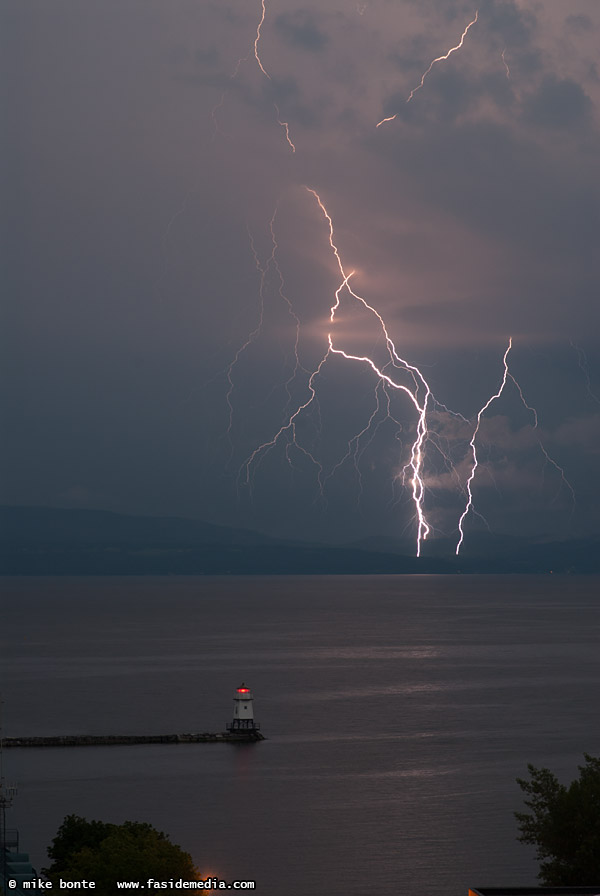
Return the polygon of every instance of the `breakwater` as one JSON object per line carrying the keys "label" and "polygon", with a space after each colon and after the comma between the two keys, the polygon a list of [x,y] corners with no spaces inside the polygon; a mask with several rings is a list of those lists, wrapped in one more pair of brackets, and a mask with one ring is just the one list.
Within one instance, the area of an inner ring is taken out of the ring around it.
{"label": "breakwater", "polygon": [[2,740],[3,748],[67,747],[92,746],[115,746],[147,744],[183,744],[206,743],[247,743],[260,741],[265,739],[258,729],[254,731],[211,733],[152,735],[76,735],[25,737],[9,737]]}

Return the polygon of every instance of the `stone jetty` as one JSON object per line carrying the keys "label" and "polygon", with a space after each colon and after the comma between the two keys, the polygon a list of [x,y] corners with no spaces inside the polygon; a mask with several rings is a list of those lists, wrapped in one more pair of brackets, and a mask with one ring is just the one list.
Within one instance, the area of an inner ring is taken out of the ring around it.
{"label": "stone jetty", "polygon": [[126,746],[144,744],[183,744],[206,743],[247,743],[260,741],[265,739],[258,729],[246,731],[229,731],[222,733],[207,733],[160,735],[75,735],[24,737],[15,737],[3,738],[2,743],[3,748],[69,747],[90,746]]}

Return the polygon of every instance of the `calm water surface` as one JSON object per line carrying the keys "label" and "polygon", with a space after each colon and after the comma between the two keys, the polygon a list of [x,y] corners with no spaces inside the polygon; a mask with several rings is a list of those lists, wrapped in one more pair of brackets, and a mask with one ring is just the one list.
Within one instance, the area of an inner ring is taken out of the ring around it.
{"label": "calm water surface", "polygon": [[600,662],[600,581],[590,577],[375,577],[3,579],[0,627],[5,735],[169,733],[222,729],[231,716],[233,691],[243,679],[254,691],[256,716],[269,740],[253,746],[181,745],[7,751],[4,775],[19,782],[19,795],[7,821],[21,830],[21,844],[39,868],[46,864],[45,850],[66,813],[120,823],[126,819],[149,821],[191,853],[201,870],[228,879],[256,879],[256,893],[271,896],[386,894],[465,896],[469,885],[534,885],[537,866],[529,849],[517,843],[513,811],[523,807],[515,776],[526,774],[526,762],[552,767],[564,781],[575,776],[583,751],[600,754],[600,723],[597,708]]}

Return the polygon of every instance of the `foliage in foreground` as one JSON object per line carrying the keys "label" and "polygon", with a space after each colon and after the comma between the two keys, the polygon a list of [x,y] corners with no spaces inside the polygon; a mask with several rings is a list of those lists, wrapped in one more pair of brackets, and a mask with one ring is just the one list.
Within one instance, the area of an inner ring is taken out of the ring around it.
{"label": "foliage in foreground", "polygon": [[198,873],[189,854],[170,842],[166,834],[158,831],[149,824],[127,821],[121,825],[88,820],[71,814],[65,818],[47,853],[53,863],[43,872],[57,887],[59,878],[65,881],[92,880],[96,882],[95,893],[99,896],[112,896],[116,891],[115,883],[119,880],[144,882],[151,877],[160,880],[167,880],[172,877],[190,880],[197,879]]}
{"label": "foliage in foreground", "polygon": [[600,759],[585,753],[585,766],[579,766],[579,777],[568,786],[562,785],[550,770],[528,765],[530,780],[516,779],[526,796],[525,803],[531,813],[514,813],[520,830],[519,841],[536,846],[540,869],[538,877],[543,884],[549,886],[593,886],[600,882]]}

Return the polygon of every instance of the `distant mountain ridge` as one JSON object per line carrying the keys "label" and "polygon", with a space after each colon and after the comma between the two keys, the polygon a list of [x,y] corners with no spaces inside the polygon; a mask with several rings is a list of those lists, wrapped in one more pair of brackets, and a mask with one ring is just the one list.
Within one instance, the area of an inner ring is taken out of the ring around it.
{"label": "distant mountain ridge", "polygon": [[173,517],[139,517],[98,510],[3,506],[0,510],[0,575],[130,575],[309,574],[526,573],[600,573],[600,542],[594,539],[546,543],[537,543],[507,536],[496,537],[483,533],[471,538],[458,559],[454,554],[454,544],[448,539],[429,542],[421,559],[414,556],[412,545],[390,538],[369,538],[347,545],[334,546],[277,539],[261,533],[211,524],[203,521]]}
{"label": "distant mountain ridge", "polygon": [[30,543],[40,540],[49,543],[71,542],[81,544],[105,540],[115,543],[130,544],[175,544],[192,541],[208,544],[256,544],[277,543],[277,540],[257,532],[217,525],[198,520],[175,517],[150,517],[122,514],[110,511],[90,509],[67,509],[42,507],[0,506],[0,528],[1,538],[10,542]]}

